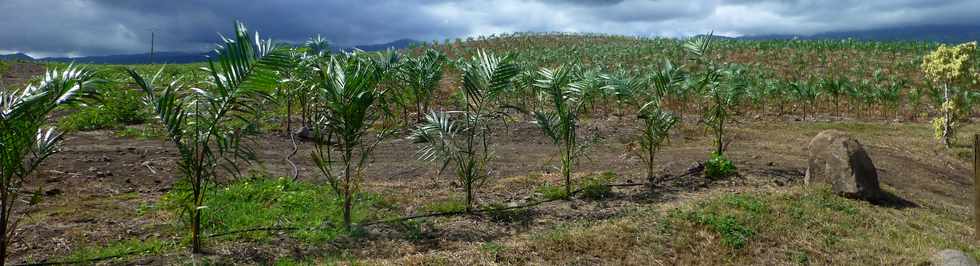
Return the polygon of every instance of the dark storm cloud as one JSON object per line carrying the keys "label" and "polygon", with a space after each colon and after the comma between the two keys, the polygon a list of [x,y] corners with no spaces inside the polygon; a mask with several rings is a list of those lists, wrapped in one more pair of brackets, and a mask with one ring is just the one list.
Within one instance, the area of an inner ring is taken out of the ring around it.
{"label": "dark storm cloud", "polygon": [[158,50],[202,51],[211,48],[219,33],[228,33],[235,19],[245,21],[249,27],[277,40],[300,42],[318,33],[340,46],[384,42],[402,38],[429,40],[518,31],[555,31],[600,32],[617,34],[681,36],[710,31],[732,35],[763,34],[808,34],[820,32],[931,24],[980,24],[980,0],[687,0],[398,0],[288,0],[266,1],[212,0],[0,0],[0,51],[26,51],[36,55],[82,55],[145,52],[149,47],[151,31],[156,33]]}

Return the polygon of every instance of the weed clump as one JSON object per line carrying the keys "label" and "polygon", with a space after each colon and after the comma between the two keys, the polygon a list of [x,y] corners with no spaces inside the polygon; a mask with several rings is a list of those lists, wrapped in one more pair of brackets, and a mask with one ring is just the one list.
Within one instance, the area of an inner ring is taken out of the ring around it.
{"label": "weed clump", "polygon": [[612,187],[610,186],[617,177],[615,173],[605,172],[600,174],[588,176],[582,181],[580,194],[582,198],[593,200],[599,200],[607,198],[612,195]]}
{"label": "weed clump", "polygon": [[736,174],[737,170],[733,162],[725,157],[725,156],[718,153],[712,153],[710,158],[705,164],[705,176],[711,179],[718,179],[730,176]]}

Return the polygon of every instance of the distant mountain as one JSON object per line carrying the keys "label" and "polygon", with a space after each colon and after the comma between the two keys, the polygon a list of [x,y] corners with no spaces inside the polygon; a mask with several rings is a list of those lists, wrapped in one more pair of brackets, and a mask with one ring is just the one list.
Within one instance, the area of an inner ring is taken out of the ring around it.
{"label": "distant mountain", "polygon": [[891,41],[930,41],[948,43],[959,43],[980,40],[980,25],[927,25],[923,26],[895,27],[869,30],[853,31],[845,31],[821,33],[812,35],[760,35],[739,37],[738,39],[751,40],[781,40],[790,39],[813,40],[832,40],[852,38],[856,40]]}
{"label": "distant mountain", "polygon": [[[145,64],[151,62],[151,58],[149,53],[144,53],[140,54],[111,55],[99,56],[76,57],[72,58],[66,57],[54,58],[52,57],[37,59],[41,61],[68,62],[91,64]],[[209,53],[179,52],[158,52],[153,54],[152,59],[152,63],[163,64],[180,64],[206,61]]]}
{"label": "distant mountain", "polygon": [[[149,53],[113,55],[96,56],[74,57],[49,57],[36,59],[22,53],[0,55],[0,60],[24,60],[28,61],[35,60],[40,61],[63,62],[71,62],[89,64],[146,64],[151,62]],[[209,55],[213,55],[213,52],[157,52],[153,54],[152,63],[180,64],[206,61]],[[412,44],[420,42],[410,39],[401,39],[389,43],[365,45],[358,45],[351,47],[345,47],[335,48],[335,51],[348,50],[355,48],[366,51],[382,51],[389,48],[396,49],[402,49],[407,48]]]}
{"label": "distant mountain", "polygon": [[12,54],[0,55],[0,60],[6,60],[11,61],[22,60],[29,61],[34,59],[23,53],[14,53],[16,54]]}

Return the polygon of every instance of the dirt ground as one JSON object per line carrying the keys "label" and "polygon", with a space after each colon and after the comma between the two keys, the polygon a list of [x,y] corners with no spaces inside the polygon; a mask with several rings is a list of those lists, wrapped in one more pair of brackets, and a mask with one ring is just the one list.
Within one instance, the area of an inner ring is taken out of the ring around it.
{"label": "dirt ground", "polygon": [[[696,191],[710,187],[736,190],[742,187],[775,187],[796,185],[801,182],[806,165],[806,144],[823,129],[837,128],[855,135],[867,148],[878,169],[881,182],[893,193],[915,204],[946,208],[966,216],[971,205],[973,183],[969,164],[952,152],[942,149],[931,139],[928,125],[923,123],[849,122],[800,122],[793,119],[768,117],[734,124],[728,153],[739,168],[740,177],[713,182],[695,178],[658,180],[655,189],[644,186],[617,187],[614,198],[602,201],[573,200],[543,204],[530,210],[526,219],[502,223],[485,216],[439,218],[424,226],[421,239],[407,240],[397,226],[371,226],[365,239],[343,242],[327,249],[344,249],[350,256],[362,259],[392,259],[425,252],[464,249],[482,243],[551,227],[567,221],[609,219],[637,206],[682,201]],[[76,132],[66,137],[62,151],[45,161],[38,176],[30,181],[25,190],[42,192],[45,196],[38,207],[25,210],[11,254],[14,262],[41,261],[66,255],[83,246],[98,246],[125,239],[174,238],[170,217],[139,214],[143,208],[156,202],[171,188],[176,179],[176,150],[164,140],[120,137],[109,131]],[[493,176],[478,192],[478,202],[512,205],[528,202],[537,187],[546,182],[559,184],[557,150],[536,126],[526,120],[499,126],[493,140],[496,157],[492,162]],[[426,203],[459,197],[461,189],[450,173],[438,174],[436,163],[416,161],[416,146],[403,136],[385,142],[377,148],[366,174],[366,190],[384,195],[406,215],[418,213]],[[583,121],[580,135],[590,137],[594,143],[588,155],[575,170],[577,176],[609,171],[619,175],[621,184],[648,182],[642,162],[627,152],[636,133],[630,121],[611,118]],[[685,118],[685,122],[659,154],[656,160],[660,174],[681,174],[698,161],[703,161],[712,149],[711,141],[693,118]],[[295,240],[283,239],[279,243],[265,244],[237,243],[214,247],[215,257],[226,262],[263,263],[280,256],[300,256],[322,252],[321,248],[290,245]],[[255,139],[261,163],[252,168],[277,176],[289,176],[292,170],[284,159],[292,148],[290,140],[278,133],[269,133]],[[299,167],[300,179],[318,181],[317,170],[308,157],[313,145],[301,142],[294,160]],[[14,63],[3,79],[4,84],[24,83],[20,76],[39,74],[43,69]],[[183,261],[181,254],[127,259],[132,264],[166,264]]]}
{"label": "dirt ground", "polygon": [[[109,131],[79,132],[66,138],[63,151],[49,159],[29,189],[40,189],[47,195],[41,205],[28,213],[18,232],[20,238],[13,250],[14,261],[35,260],[63,255],[80,246],[104,245],[115,240],[157,237],[169,226],[167,217],[137,215],[141,207],[157,201],[174,183],[176,151],[165,141],[118,137]],[[596,202],[581,200],[543,205],[533,209],[533,218],[517,223],[498,223],[481,216],[441,219],[425,229],[421,240],[404,240],[396,227],[382,225],[371,227],[367,240],[345,246],[352,256],[364,259],[388,259],[434,250],[451,250],[552,226],[558,223],[583,219],[594,220],[608,219],[634,206],[683,200],[685,193],[708,187],[783,186],[799,183],[805,170],[806,146],[810,138],[822,129],[835,127],[834,123],[784,122],[760,121],[736,125],[729,155],[740,169],[741,177],[715,182],[695,179],[661,180],[653,191],[644,186],[617,188],[614,199]],[[859,124],[858,128],[841,128],[854,133],[867,147],[878,168],[881,182],[896,194],[915,203],[968,211],[972,186],[968,164],[916,136],[925,126],[918,124]],[[528,121],[505,125],[494,138],[497,159],[493,161],[494,178],[479,190],[478,198],[481,203],[519,204],[526,202],[542,182],[560,183],[555,171],[557,152],[542,133]],[[458,197],[461,189],[449,174],[437,175],[437,164],[415,160],[415,146],[406,138],[388,140],[378,148],[366,175],[366,189],[386,196],[407,214],[417,213],[428,202]],[[626,122],[612,119],[586,121],[582,134],[599,136],[588,157],[575,169],[578,175],[609,171],[618,173],[623,184],[647,182],[641,161],[626,152],[629,140],[634,133]],[[673,141],[659,153],[657,161],[662,173],[682,174],[689,166],[705,157],[711,149],[710,141],[699,127],[685,124],[673,137]],[[283,159],[291,149],[290,140],[277,134],[268,134],[256,140],[261,164],[255,167],[276,176],[288,176],[292,169]],[[283,247],[242,245],[219,248],[218,256],[228,256],[233,261],[262,262],[284,254],[300,255],[318,250],[276,250]],[[302,142],[295,158],[302,179],[317,180],[315,168],[307,157],[313,145]],[[143,263],[166,262],[177,258],[148,258]],[[895,128],[906,129],[905,134],[894,132]]]}

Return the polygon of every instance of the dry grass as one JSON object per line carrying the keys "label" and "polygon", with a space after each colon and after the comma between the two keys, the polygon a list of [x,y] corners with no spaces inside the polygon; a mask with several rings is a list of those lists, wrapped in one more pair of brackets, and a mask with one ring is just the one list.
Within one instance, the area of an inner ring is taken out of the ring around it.
{"label": "dry grass", "polygon": [[383,261],[368,261],[367,264],[384,263],[419,265],[445,265],[468,264],[492,265],[531,264],[576,265],[614,264],[631,265],[793,265],[830,265],[847,264],[870,265],[905,265],[925,263],[934,252],[947,248],[962,249],[975,256],[980,256],[980,249],[972,245],[971,221],[963,215],[928,206],[902,209],[872,205],[864,202],[835,197],[828,189],[795,187],[779,191],[759,189],[735,193],[716,190],[704,193],[703,198],[678,205],[641,207],[624,216],[603,221],[585,221],[560,224],[550,229],[453,251],[438,251]]}

